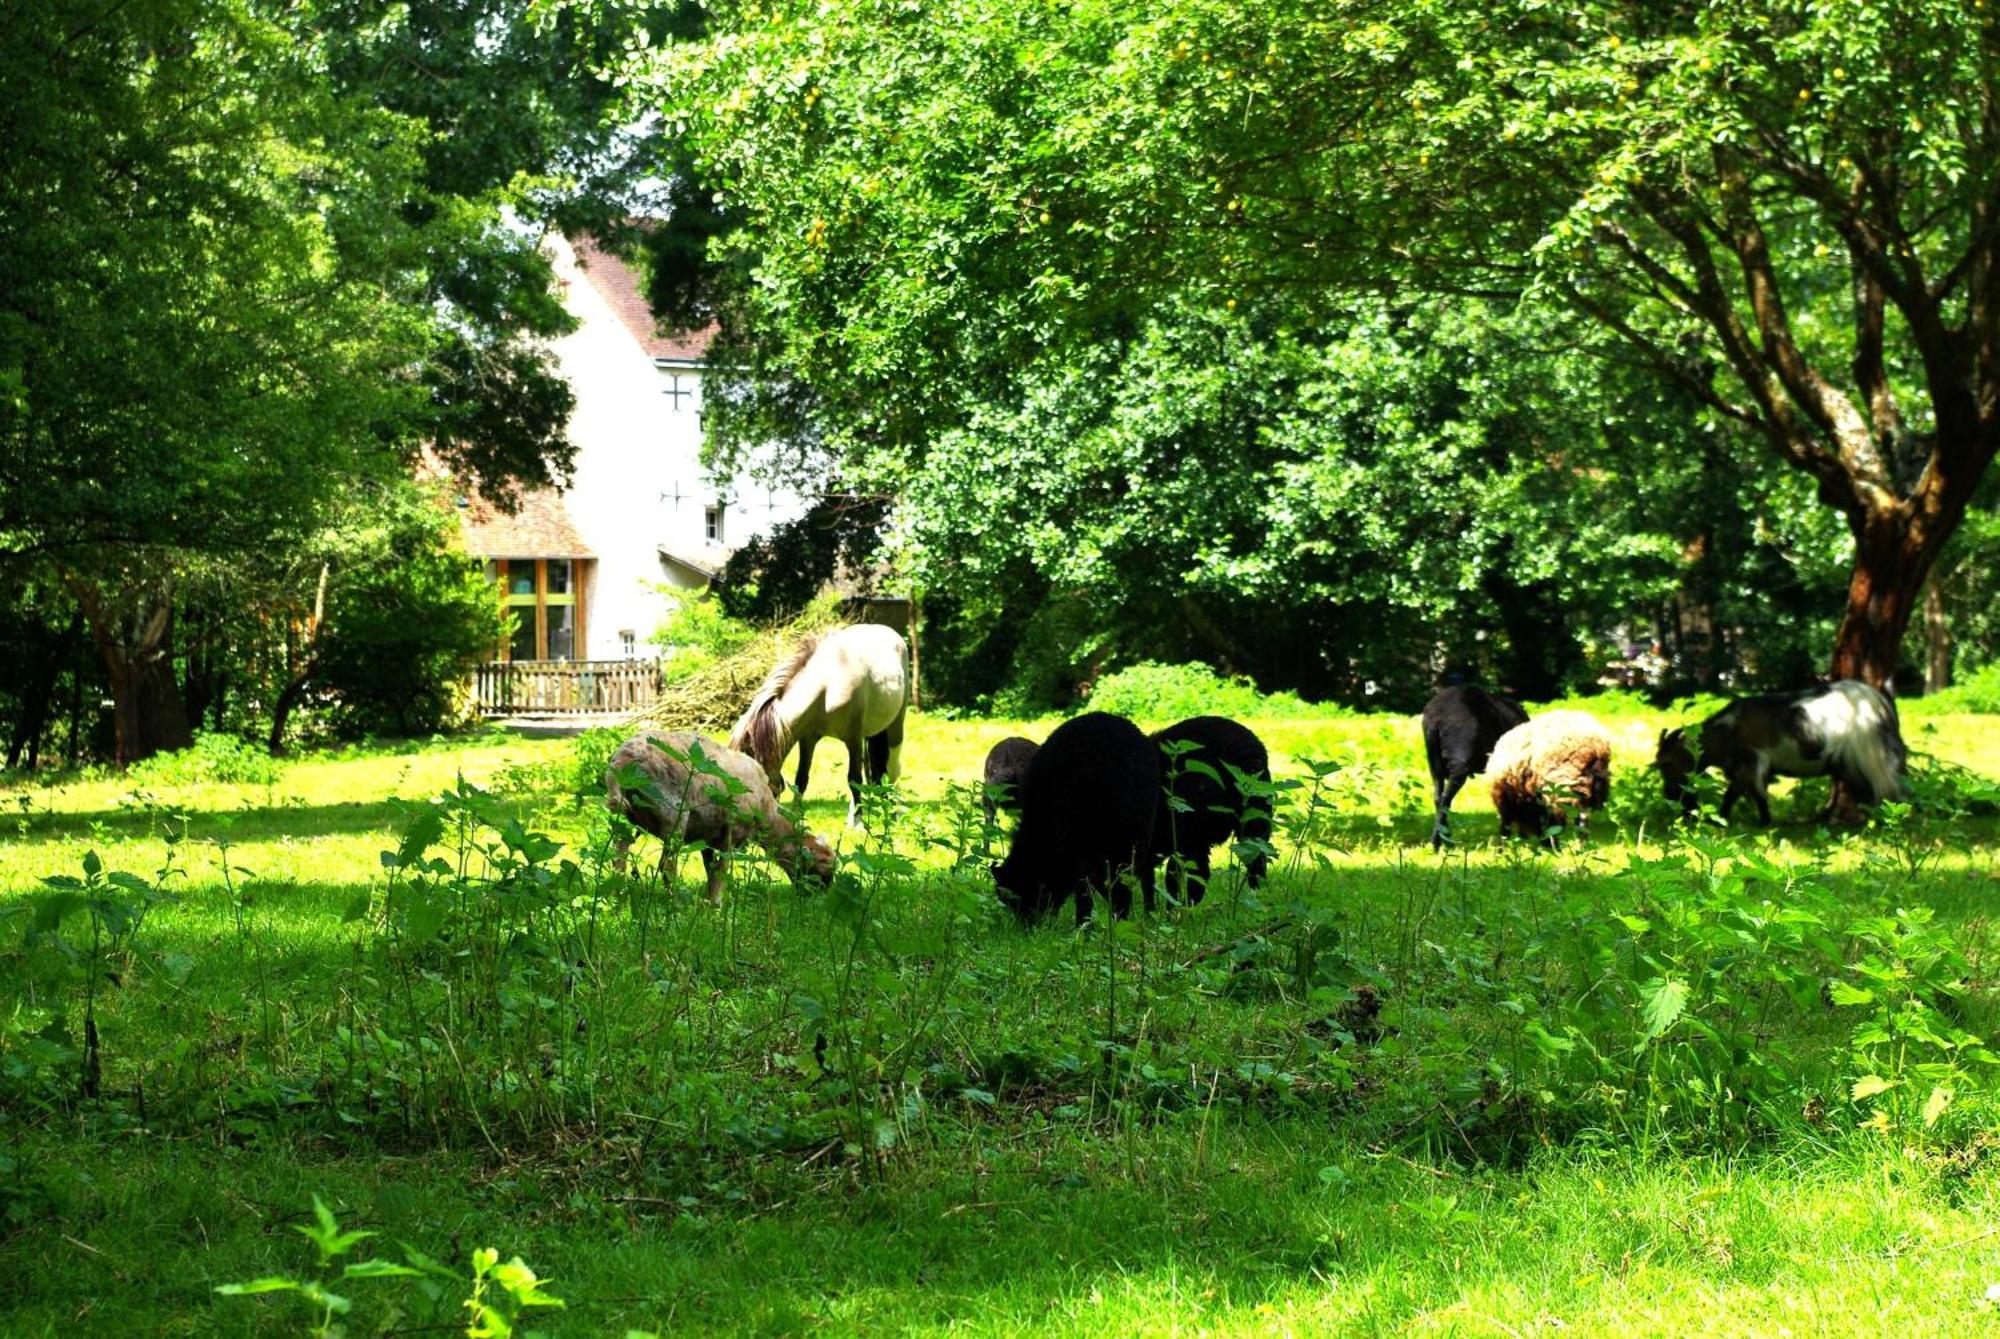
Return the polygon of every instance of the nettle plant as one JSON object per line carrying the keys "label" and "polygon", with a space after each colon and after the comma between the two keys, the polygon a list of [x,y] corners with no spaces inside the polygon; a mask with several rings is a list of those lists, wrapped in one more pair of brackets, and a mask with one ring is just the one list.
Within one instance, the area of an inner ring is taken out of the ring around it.
{"label": "nettle plant", "polygon": [[1871,1109],[1864,1127],[1887,1131],[1938,1130],[1962,1092],[1992,1085],[2000,1059],[1986,1041],[1964,1026],[1968,970],[1963,954],[1929,907],[1912,907],[1855,921],[1848,931],[1858,955],[1843,978],[1829,983],[1828,996],[1834,1006],[1863,1012],[1850,1038],[1850,1060],[1856,1074],[1850,1090],[1853,1100]]}
{"label": "nettle plant", "polygon": [[107,870],[94,848],[80,859],[81,876],[58,874],[44,877],[45,893],[0,908],[0,920],[26,921],[14,999],[0,1023],[0,1086],[37,1102],[54,1096],[47,1079],[74,1066],[76,1096],[91,1101],[102,1095],[103,1062],[98,1002],[107,991],[123,988],[132,970],[143,967],[180,983],[194,966],[184,954],[141,954],[138,936],[152,910],[174,899],[167,885],[182,873],[177,859],[183,828],[167,832],[167,857],[151,879],[126,871]]}
{"label": "nettle plant", "polygon": [[[471,1253],[469,1274],[462,1274],[405,1243],[399,1244],[403,1262],[380,1258],[348,1259],[375,1232],[342,1229],[335,1214],[317,1194],[313,1195],[313,1223],[293,1227],[316,1248],[316,1264],[312,1276],[271,1275],[216,1287],[216,1294],[234,1297],[279,1294],[295,1296],[311,1310],[308,1333],[318,1339],[331,1339],[344,1334],[355,1303],[335,1287],[400,1279],[409,1293],[383,1308],[389,1324],[411,1315],[434,1321],[456,1312],[463,1317],[465,1335],[472,1339],[532,1339],[542,1332],[521,1328],[523,1317],[534,1310],[564,1307],[564,1303],[546,1291],[544,1282],[518,1255],[503,1263],[497,1249],[480,1247]],[[423,1324],[420,1328],[435,1330],[458,1329],[456,1324]]]}
{"label": "nettle plant", "polygon": [[486,1110],[531,1125],[571,1116],[589,1096],[597,1057],[584,1012],[596,965],[599,922],[605,907],[602,849],[589,854],[590,869],[562,856],[563,844],[522,824],[500,799],[461,778],[453,789],[415,809],[396,850],[381,853],[387,881],[379,906],[366,890],[345,911],[344,920],[372,927],[352,1017],[338,1030],[348,1081],[365,1087],[369,1101],[398,1100],[406,1115],[441,1128],[456,1109],[483,1125]]}
{"label": "nettle plant", "polygon": [[[1936,1130],[1959,1095],[1992,1085],[1996,1055],[1964,1022],[1970,1002],[1965,961],[1956,943],[1927,908],[1859,914],[1830,888],[1816,865],[1700,828],[1683,832],[1663,859],[1630,858],[1619,878],[1633,895],[1615,910],[1571,899],[1536,948],[1558,959],[1539,1008],[1517,1002],[1523,1035],[1538,1058],[1542,1103],[1625,1137],[1678,1139],[1692,1133],[1739,1137],[1793,1122],[1828,1120],[1843,1093],[1867,1113],[1862,1124],[1886,1130]],[[1834,1009],[1863,1011],[1860,1023],[1846,1027]]]}

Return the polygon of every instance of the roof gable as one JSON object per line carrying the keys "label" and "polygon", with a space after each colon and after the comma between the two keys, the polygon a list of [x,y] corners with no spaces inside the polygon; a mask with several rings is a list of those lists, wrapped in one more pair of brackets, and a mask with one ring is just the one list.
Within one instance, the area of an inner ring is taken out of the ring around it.
{"label": "roof gable", "polygon": [[662,333],[646,299],[638,271],[585,235],[571,239],[580,273],[605,302],[648,356],[678,362],[698,363],[703,361],[717,330],[713,324],[696,331],[670,335]]}

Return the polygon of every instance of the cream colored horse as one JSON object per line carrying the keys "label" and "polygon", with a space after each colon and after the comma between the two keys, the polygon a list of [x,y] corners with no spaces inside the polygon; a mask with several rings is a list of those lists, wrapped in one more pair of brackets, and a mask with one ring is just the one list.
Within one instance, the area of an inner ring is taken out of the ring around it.
{"label": "cream colored horse", "polygon": [[860,827],[860,798],[864,775],[870,784],[897,779],[910,684],[909,652],[901,634],[880,624],[855,624],[807,640],[768,676],[733,731],[729,746],[755,758],[765,769],[774,794],[782,793],[782,766],[794,743],[799,747],[796,793],[803,802],[815,746],[822,737],[838,738],[848,747],[849,827]]}

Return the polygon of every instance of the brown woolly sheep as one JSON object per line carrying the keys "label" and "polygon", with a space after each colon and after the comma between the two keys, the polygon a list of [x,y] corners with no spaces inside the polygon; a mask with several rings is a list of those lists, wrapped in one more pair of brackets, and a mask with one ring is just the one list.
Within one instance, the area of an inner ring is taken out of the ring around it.
{"label": "brown woolly sheep", "polygon": [[[690,731],[662,731],[636,736],[622,743],[610,758],[605,776],[608,808],[662,841],[661,872],[687,842],[701,842],[709,902],[719,904],[731,853],[750,840],[764,847],[796,884],[830,881],[836,860],[830,845],[785,815],[774,800],[762,765],[752,758]],[[632,839],[629,833],[618,838],[613,865],[623,873]],[[697,748],[711,767],[694,759]]]}
{"label": "brown woolly sheep", "polygon": [[1487,766],[1502,837],[1517,830],[1524,835],[1540,836],[1552,825],[1565,823],[1573,814],[1578,831],[1585,829],[1589,812],[1604,805],[1609,793],[1611,745],[1603,726],[1592,716],[1578,711],[1557,711],[1534,718],[1507,731],[1495,744]]}

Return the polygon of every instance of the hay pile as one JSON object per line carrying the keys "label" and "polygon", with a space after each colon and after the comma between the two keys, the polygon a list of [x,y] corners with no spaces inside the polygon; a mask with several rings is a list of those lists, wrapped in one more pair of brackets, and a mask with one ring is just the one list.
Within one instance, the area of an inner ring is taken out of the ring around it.
{"label": "hay pile", "polygon": [[653,705],[633,719],[632,725],[649,728],[688,729],[725,739],[770,671],[790,654],[803,638],[844,622],[837,603],[820,599],[790,622],[761,632],[747,643],[685,677],[664,682]]}

